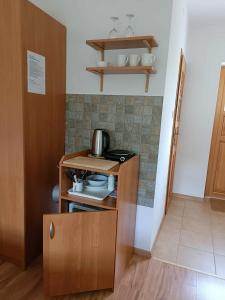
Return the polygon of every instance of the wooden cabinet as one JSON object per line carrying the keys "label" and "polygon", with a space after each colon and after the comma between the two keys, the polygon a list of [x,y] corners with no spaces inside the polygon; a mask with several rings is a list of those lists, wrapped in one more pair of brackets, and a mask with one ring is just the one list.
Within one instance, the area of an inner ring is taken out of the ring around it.
{"label": "wooden cabinet", "polygon": [[[87,156],[88,150],[63,157],[60,163],[60,197],[59,214],[44,215],[44,230],[43,234],[44,238],[44,281],[45,291],[47,295],[53,296],[105,289],[112,289],[119,284],[121,278],[126,270],[133,253],[135,228],[136,210],[137,187],[138,183],[139,159],[138,155],[128,161],[108,171],[104,171],[96,169],[87,169],[99,173],[112,174],[117,177],[118,184],[117,199],[109,197],[102,201],[99,201],[81,197],[68,195],[67,190],[71,187],[72,183],[66,174],[67,169],[75,167],[64,164],[64,161],[69,158],[79,156]],[[68,203],[76,203],[84,207],[84,211],[68,213]],[[88,207],[90,211],[85,211],[85,207]]]}
{"label": "wooden cabinet", "polygon": [[[50,215],[44,217],[44,248],[45,258],[44,263],[45,275],[45,288],[50,295],[59,295],[87,291],[111,288],[113,287],[115,255],[116,221],[117,217],[117,211],[101,211],[99,212],[85,212],[66,214]],[[50,233],[51,226],[54,226],[54,236],[51,240]]]}
{"label": "wooden cabinet", "polygon": [[[22,0],[16,1],[12,0],[2,1],[0,3],[0,37],[1,41],[0,52],[1,59],[0,76],[1,105],[0,114],[0,139],[1,143],[0,150],[1,163],[0,174],[0,188],[1,192],[0,205],[0,255],[24,267],[36,256],[42,252],[42,223],[43,213],[51,212],[51,190],[58,181],[58,173],[57,164],[64,152],[65,101],[66,45],[66,28],[28,1]],[[32,51],[45,57],[46,73],[45,85],[46,91],[45,95],[28,93],[27,82],[27,50]]]}

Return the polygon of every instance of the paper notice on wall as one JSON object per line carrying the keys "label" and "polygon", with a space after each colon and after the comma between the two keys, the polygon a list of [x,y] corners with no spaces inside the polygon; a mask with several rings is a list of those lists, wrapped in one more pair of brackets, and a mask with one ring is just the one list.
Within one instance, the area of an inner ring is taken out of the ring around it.
{"label": "paper notice on wall", "polygon": [[36,53],[29,51],[27,51],[27,55],[28,77],[28,92],[31,93],[40,94],[45,95],[46,93],[46,82],[45,84],[46,78],[45,61],[45,57]]}

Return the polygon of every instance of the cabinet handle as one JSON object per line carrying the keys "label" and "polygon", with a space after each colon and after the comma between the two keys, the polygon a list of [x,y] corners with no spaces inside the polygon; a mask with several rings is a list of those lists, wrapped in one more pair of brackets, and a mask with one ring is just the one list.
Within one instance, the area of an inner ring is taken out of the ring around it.
{"label": "cabinet handle", "polygon": [[55,229],[53,221],[52,223],[51,221],[49,231],[50,235],[50,239],[53,239],[55,234]]}

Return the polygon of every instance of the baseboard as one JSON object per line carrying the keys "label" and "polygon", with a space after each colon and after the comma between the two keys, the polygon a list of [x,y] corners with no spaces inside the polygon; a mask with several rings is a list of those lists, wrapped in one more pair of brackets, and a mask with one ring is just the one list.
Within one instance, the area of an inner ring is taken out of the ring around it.
{"label": "baseboard", "polygon": [[151,252],[149,251],[137,248],[134,248],[134,253],[137,255],[142,256],[147,258],[151,258]]}
{"label": "baseboard", "polygon": [[204,198],[192,196],[180,194],[178,193],[173,193],[173,197],[178,198],[179,198],[183,199],[188,200],[203,201],[204,199]]}
{"label": "baseboard", "polygon": [[211,200],[209,199],[213,200],[213,199],[225,201],[225,198],[220,196],[215,197],[217,196],[205,196],[205,199],[207,199]]}

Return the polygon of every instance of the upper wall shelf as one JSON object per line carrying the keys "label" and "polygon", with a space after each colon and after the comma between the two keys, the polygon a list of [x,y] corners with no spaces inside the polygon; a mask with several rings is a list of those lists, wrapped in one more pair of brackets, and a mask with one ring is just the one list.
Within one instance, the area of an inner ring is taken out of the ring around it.
{"label": "upper wall shelf", "polygon": [[153,36],[136,36],[134,37],[123,38],[105,39],[88,40],[87,39],[86,44],[95,49],[100,51],[105,50],[126,49],[145,48],[146,48],[150,49],[154,47],[158,47],[158,44]]}
{"label": "upper wall shelf", "polygon": [[[103,39],[87,40],[86,43],[88,45],[101,53],[101,60],[104,61],[105,54],[105,50],[128,49],[147,48],[150,53],[153,47],[158,47],[158,44],[153,36],[137,36],[133,37],[123,38]],[[139,66],[133,67],[126,67],[110,66],[105,68],[91,67],[85,69],[88,71],[94,73],[100,76],[101,80],[100,81],[100,90],[102,93],[103,89],[104,74],[145,74],[146,78],[145,85],[145,91],[147,94],[149,87],[149,82],[150,74],[156,73],[156,70],[152,67]]]}

